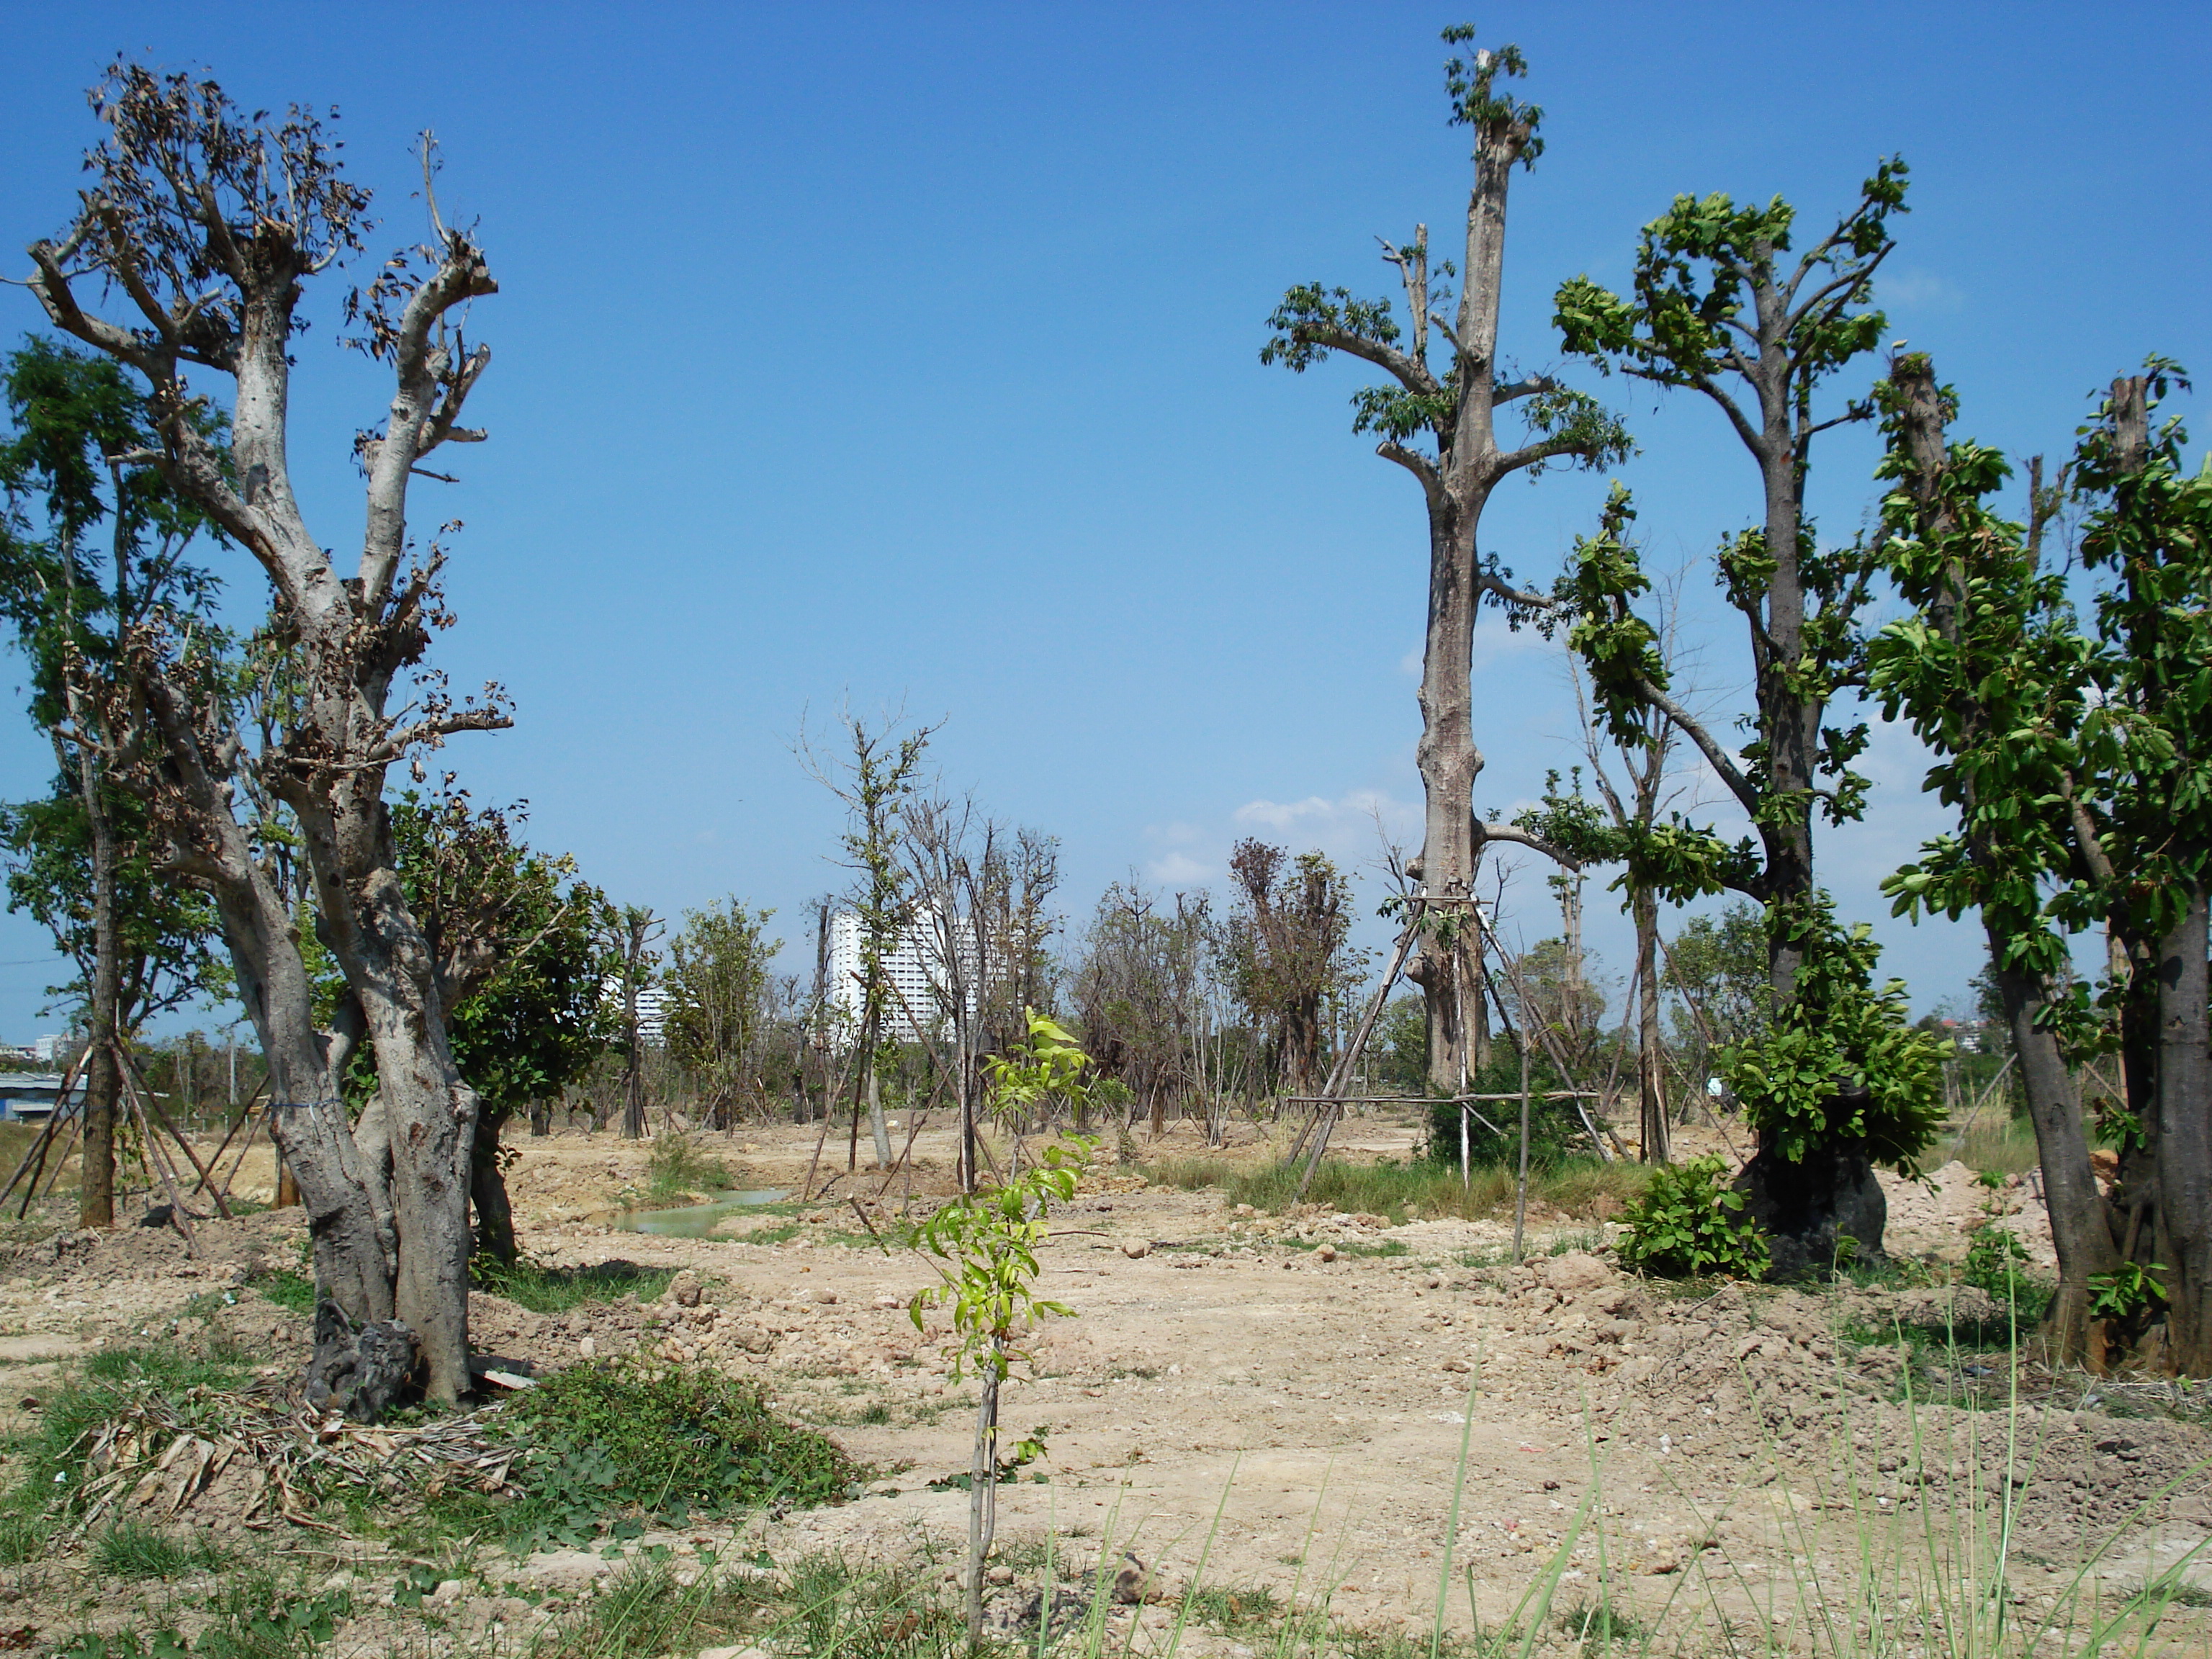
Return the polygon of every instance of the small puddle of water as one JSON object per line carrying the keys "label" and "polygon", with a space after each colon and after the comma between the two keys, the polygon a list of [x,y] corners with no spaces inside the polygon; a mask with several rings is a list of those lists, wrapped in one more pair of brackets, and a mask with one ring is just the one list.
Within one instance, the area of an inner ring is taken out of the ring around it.
{"label": "small puddle of water", "polygon": [[753,1189],[718,1194],[703,1204],[662,1210],[623,1212],[615,1217],[612,1224],[618,1229],[658,1237],[703,1237],[722,1220],[749,1209],[779,1201],[787,1195],[782,1189]]}

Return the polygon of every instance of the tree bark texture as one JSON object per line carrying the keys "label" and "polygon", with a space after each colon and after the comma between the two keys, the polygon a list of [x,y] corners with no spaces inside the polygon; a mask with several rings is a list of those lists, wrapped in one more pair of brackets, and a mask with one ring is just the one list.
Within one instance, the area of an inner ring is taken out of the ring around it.
{"label": "tree bark texture", "polygon": [[[82,736],[76,747],[76,769],[89,832],[94,928],[94,963],[88,1011],[90,1051],[86,1063],[81,1169],[80,1225],[103,1228],[114,1225],[115,1131],[122,1082],[118,1054],[122,950],[118,930],[118,848],[106,802],[105,769]],[[57,1113],[66,1109],[66,1101],[57,1101]],[[70,696],[73,714],[76,700],[73,689]],[[81,732],[86,722],[76,720]]]}
{"label": "tree bark texture", "polygon": [[475,1248],[507,1266],[514,1266],[518,1255],[510,1203],[500,1164],[501,1134],[507,1116],[506,1110],[483,1105],[471,1154],[471,1206],[475,1219],[473,1238]]}
{"label": "tree bark texture", "polygon": [[2187,892],[2179,919],[2160,941],[2157,966],[2159,1156],[2156,1254],[2166,1272],[2168,1364],[2180,1375],[2212,1376],[2212,1047],[2208,1046],[2208,894],[2201,883]]}

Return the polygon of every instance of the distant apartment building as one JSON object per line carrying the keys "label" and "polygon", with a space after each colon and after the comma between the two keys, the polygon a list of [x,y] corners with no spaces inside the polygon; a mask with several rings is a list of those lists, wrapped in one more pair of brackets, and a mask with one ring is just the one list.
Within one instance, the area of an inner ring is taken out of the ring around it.
{"label": "distant apartment building", "polygon": [[[645,1047],[660,1047],[664,1039],[667,1005],[667,992],[658,985],[641,988],[636,998],[640,1040]],[[610,975],[602,981],[603,1000],[619,1021],[623,1011],[623,983],[618,976]]]}
{"label": "distant apartment building", "polygon": [[[925,912],[915,918],[881,959],[890,989],[885,997],[884,1031],[895,1040],[921,1040],[942,1022],[950,993],[941,969],[936,918]],[[834,915],[830,923],[827,994],[831,1006],[856,1028],[866,1010],[861,920],[853,912]]]}

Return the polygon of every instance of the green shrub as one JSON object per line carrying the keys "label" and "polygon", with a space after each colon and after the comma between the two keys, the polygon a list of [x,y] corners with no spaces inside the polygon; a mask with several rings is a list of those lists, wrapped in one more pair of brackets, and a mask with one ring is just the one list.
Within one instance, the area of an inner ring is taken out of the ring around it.
{"label": "green shrub", "polygon": [[2088,1310],[2091,1317],[2128,1321],[2149,1313],[2163,1304],[2166,1297],[2161,1280],[2154,1276],[2169,1271],[2160,1264],[2144,1265],[2130,1260],[2112,1273],[2093,1275],[2087,1282],[2091,1295]]}
{"label": "green shrub", "polygon": [[[501,1418],[501,1433],[528,1449],[512,1477],[523,1495],[519,1502],[503,1503],[489,1514],[514,1541],[582,1544],[604,1528],[619,1537],[634,1536],[649,1525],[734,1513],[776,1501],[806,1507],[842,1498],[867,1472],[824,1437],[775,1418],[755,1385],[705,1368],[661,1366],[635,1360],[570,1367],[522,1395]],[[461,1496],[453,1501],[464,1507],[482,1501]]]}
{"label": "green shrub", "polygon": [[[1545,1171],[1569,1160],[1595,1156],[1589,1137],[1572,1101],[1540,1099],[1545,1093],[1565,1088],[1545,1058],[1531,1055],[1530,1167]],[[1468,1123],[1469,1161],[1473,1167],[1498,1166],[1517,1170],[1520,1145],[1518,1098],[1474,1102]],[[1457,1168],[1460,1153],[1460,1107],[1445,1100],[1431,1102],[1425,1153],[1430,1160]],[[1489,1062],[1468,1078],[1468,1093],[1516,1095],[1520,1085],[1519,1058],[1503,1042],[1496,1048]]]}
{"label": "green shrub", "polygon": [[1618,1248],[1622,1261],[1662,1277],[1681,1278],[1711,1275],[1755,1278],[1764,1274],[1769,1264],[1768,1243],[1753,1220],[1741,1213],[1744,1198],[1727,1186],[1727,1164],[1717,1155],[1653,1170],[1644,1194],[1629,1204],[1623,1220],[1627,1231]]}

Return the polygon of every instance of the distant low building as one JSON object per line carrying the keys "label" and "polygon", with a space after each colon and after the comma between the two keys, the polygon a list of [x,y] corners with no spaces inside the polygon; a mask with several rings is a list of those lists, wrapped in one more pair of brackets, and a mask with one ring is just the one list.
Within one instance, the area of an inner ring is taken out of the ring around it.
{"label": "distant low building", "polygon": [[[0,1073],[0,1121],[40,1122],[54,1115],[64,1079],[60,1073]],[[72,1082],[64,1114],[72,1114],[82,1106],[84,1090],[82,1078]]]}

